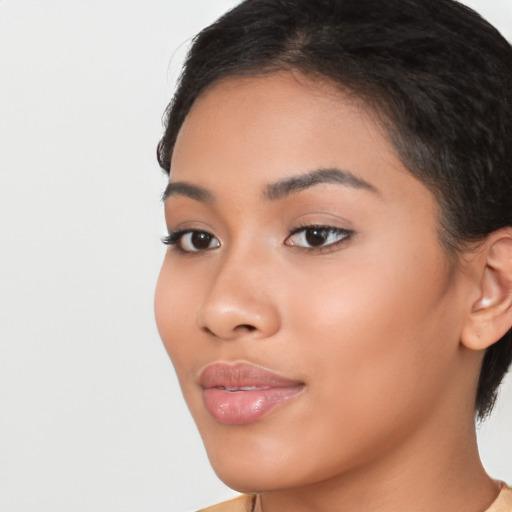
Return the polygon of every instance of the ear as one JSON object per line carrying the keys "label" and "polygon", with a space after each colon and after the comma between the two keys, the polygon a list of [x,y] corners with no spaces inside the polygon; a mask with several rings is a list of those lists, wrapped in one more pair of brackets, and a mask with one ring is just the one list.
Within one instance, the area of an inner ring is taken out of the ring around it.
{"label": "ear", "polygon": [[490,234],[478,251],[482,251],[482,258],[476,258],[475,261],[483,262],[479,264],[479,297],[472,305],[469,317],[463,329],[461,336],[461,343],[468,348],[474,350],[484,350],[500,339],[512,326],[512,228],[506,227]]}

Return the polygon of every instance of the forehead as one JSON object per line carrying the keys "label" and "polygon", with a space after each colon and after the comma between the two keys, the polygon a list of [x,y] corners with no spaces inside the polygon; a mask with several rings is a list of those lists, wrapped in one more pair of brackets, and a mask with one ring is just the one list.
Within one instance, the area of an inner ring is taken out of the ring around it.
{"label": "forehead", "polygon": [[356,98],[341,91],[327,81],[313,80],[302,75],[281,72],[269,75],[227,79],[216,84],[205,92],[196,100],[179,133],[171,161],[171,181],[188,181],[212,189],[222,186],[235,190],[242,187],[254,186],[260,189],[267,184],[291,176],[317,169],[342,168],[389,194],[402,194],[406,186],[426,188],[409,173],[398,157],[383,128],[372,111]]}

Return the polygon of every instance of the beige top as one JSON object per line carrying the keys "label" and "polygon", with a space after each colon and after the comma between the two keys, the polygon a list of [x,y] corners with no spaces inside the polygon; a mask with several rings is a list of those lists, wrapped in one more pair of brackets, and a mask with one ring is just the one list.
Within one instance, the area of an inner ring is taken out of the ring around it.
{"label": "beige top", "polygon": [[[199,511],[197,512],[251,512],[253,508],[255,499],[255,495],[243,495],[239,497],[226,502],[215,505]],[[503,484],[502,490],[497,498],[494,502],[485,512],[512,512],[512,489]]]}

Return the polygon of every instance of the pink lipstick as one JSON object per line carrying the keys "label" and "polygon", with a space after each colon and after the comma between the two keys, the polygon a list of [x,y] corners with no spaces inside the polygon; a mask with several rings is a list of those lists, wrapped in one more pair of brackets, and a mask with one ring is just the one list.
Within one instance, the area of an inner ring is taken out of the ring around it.
{"label": "pink lipstick", "polygon": [[303,383],[285,378],[273,372],[248,363],[216,363],[206,367],[201,373],[199,382],[203,390],[203,400],[208,411],[218,422],[229,425],[243,425],[252,423],[257,421],[302,391],[304,387]]}

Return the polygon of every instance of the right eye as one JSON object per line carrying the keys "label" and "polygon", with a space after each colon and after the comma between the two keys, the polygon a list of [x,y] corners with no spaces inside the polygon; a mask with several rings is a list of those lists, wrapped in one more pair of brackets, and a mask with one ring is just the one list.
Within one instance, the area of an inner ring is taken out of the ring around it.
{"label": "right eye", "polygon": [[220,247],[220,242],[214,235],[206,231],[188,229],[190,230],[183,230],[170,233],[161,240],[165,245],[175,246],[177,250],[188,253],[204,251]]}

